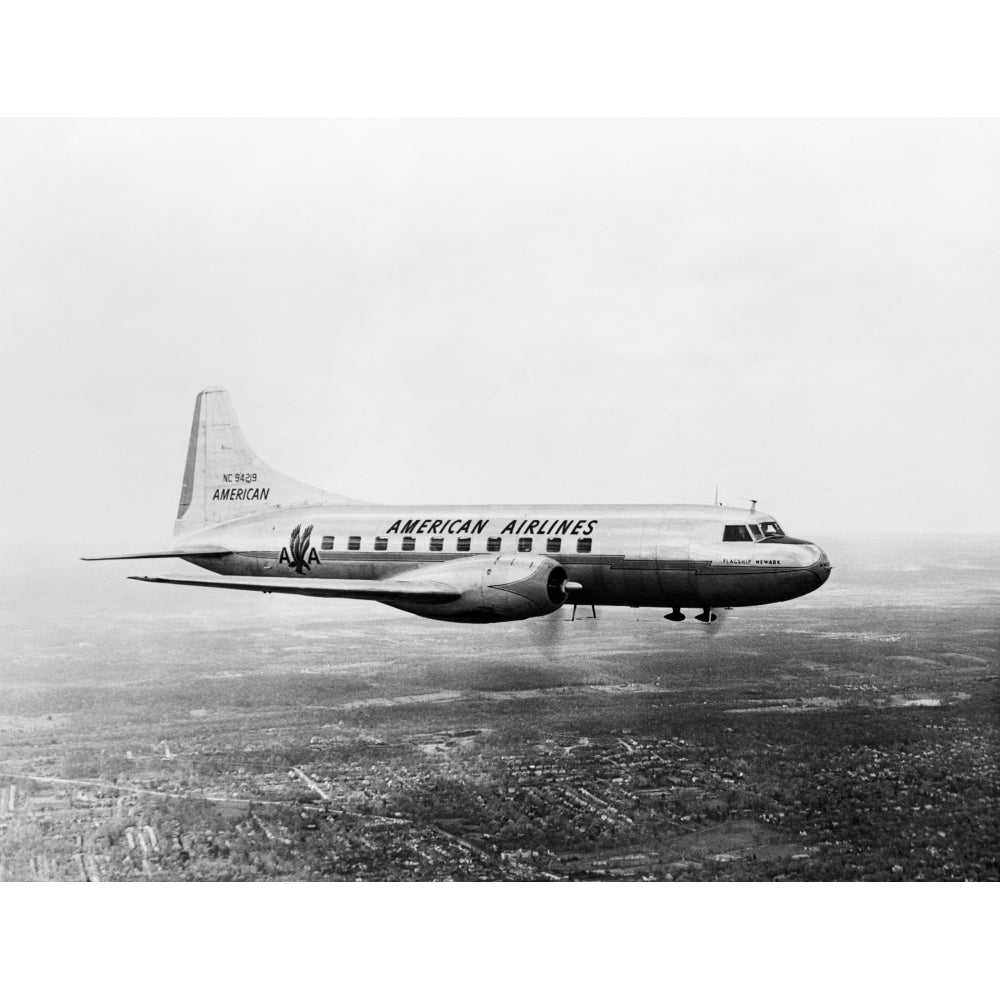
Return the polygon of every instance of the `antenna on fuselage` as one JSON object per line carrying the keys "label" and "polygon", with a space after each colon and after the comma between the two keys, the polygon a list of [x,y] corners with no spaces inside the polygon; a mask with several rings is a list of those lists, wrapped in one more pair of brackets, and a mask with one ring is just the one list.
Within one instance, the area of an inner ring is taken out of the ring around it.
{"label": "antenna on fuselage", "polygon": [[751,513],[755,513],[757,501],[756,499],[753,499],[749,502],[751,502],[751,507],[750,509]]}
{"label": "antenna on fuselage", "polygon": [[717,506],[719,505],[718,496],[718,485],[716,485],[715,490],[715,496],[714,505]]}

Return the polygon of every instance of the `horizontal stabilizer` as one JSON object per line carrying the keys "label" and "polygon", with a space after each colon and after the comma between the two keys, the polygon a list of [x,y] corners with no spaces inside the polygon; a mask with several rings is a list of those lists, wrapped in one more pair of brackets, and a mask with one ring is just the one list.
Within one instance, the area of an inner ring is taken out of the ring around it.
{"label": "horizontal stabilizer", "polygon": [[232,550],[218,546],[189,546],[185,548],[166,551],[156,551],[95,557],[81,557],[82,561],[100,561],[117,560],[197,557],[202,558],[222,557],[232,554]]}
{"label": "horizontal stabilizer", "polygon": [[449,584],[433,582],[396,580],[350,580],[346,579],[296,580],[274,578],[226,576],[218,577],[166,577],[132,576],[128,579],[148,582],[220,588],[267,593],[280,593],[304,596],[347,598],[390,602],[394,600],[411,603],[435,604],[452,602],[461,596],[461,592]]}

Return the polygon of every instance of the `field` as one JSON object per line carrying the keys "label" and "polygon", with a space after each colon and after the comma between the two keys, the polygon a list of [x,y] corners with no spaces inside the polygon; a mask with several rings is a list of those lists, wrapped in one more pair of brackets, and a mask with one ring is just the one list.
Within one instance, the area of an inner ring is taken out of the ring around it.
{"label": "field", "polygon": [[732,612],[718,629],[666,622],[656,610],[601,609],[511,625],[467,626],[427,622],[376,605],[178,590],[122,581],[128,564],[80,565],[72,553],[8,554],[2,608],[5,636],[0,677],[0,880],[326,879],[995,880],[1000,874],[1000,687],[998,681],[1000,542],[995,536],[831,540],[834,575],[823,590],[790,604]]}

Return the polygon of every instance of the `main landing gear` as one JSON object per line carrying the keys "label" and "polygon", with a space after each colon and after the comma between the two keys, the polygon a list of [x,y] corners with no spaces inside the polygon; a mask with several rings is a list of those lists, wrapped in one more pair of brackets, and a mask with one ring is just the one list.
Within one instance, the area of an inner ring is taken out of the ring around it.
{"label": "main landing gear", "polygon": [[[714,623],[718,617],[711,608],[707,607],[703,609],[702,613],[694,616],[695,620],[707,624]],[[674,622],[681,622],[687,618],[681,611],[679,607],[674,607],[671,613],[664,615],[664,619]]]}

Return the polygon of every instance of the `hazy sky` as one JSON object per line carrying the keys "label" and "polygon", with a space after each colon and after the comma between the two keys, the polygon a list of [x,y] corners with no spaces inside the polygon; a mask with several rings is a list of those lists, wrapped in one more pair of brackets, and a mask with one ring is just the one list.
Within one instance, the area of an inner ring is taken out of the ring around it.
{"label": "hazy sky", "polygon": [[0,306],[5,473],[0,499],[6,541],[57,535],[85,552],[159,545],[172,531],[195,393],[209,384],[228,387],[252,448],[281,471],[336,492],[387,502],[706,502],[755,496],[794,533],[817,538],[847,530],[996,530],[999,446],[997,397],[1000,303],[1000,124],[996,121],[10,121],[0,122]]}

